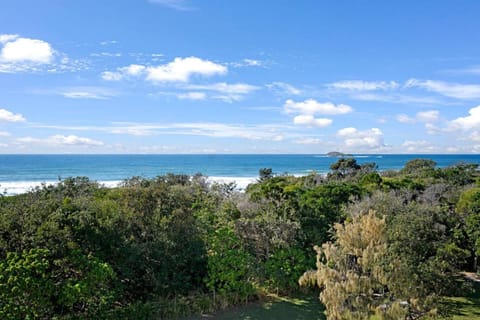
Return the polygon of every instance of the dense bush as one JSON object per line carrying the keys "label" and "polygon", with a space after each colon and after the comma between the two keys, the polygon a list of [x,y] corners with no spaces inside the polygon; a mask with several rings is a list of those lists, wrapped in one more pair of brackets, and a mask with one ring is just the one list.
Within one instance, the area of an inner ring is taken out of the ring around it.
{"label": "dense bush", "polygon": [[[417,299],[417,310],[424,312],[435,309],[435,296],[452,291],[454,275],[462,268],[475,269],[480,246],[479,189],[474,184],[479,176],[476,165],[461,164],[446,168],[436,168],[434,163],[425,159],[411,161],[399,172],[377,173],[375,164],[358,165],[354,159],[340,159],[327,177],[314,174],[304,177],[276,175],[268,168],[260,171],[260,180],[239,193],[232,184],[209,184],[203,176],[169,175],[148,179],[137,177],[124,181],[119,188],[107,189],[83,177],[66,179],[54,186],[44,186],[22,195],[0,197],[0,319],[97,318],[130,319],[172,318],[192,313],[207,312],[255,299],[258,292],[271,291],[291,295],[299,289],[297,280],[306,270],[314,268],[313,246],[339,242],[339,228],[358,222],[372,208],[385,225],[381,235],[373,235],[389,245],[382,250],[382,264],[358,274],[370,274],[372,270],[382,270],[385,277],[375,279],[374,294],[383,285],[388,286],[389,294],[397,299]],[[371,310],[361,304],[351,306],[370,314]],[[354,258],[347,250],[333,260],[345,255],[350,259]]]}

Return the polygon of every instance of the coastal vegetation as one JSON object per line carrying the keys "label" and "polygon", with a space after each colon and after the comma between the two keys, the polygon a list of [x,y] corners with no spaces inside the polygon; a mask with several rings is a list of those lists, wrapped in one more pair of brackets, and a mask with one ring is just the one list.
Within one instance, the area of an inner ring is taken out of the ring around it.
{"label": "coastal vegetation", "polygon": [[427,159],[414,159],[398,171],[378,172],[375,163],[359,164],[352,158],[339,158],[325,177],[314,173],[301,177],[275,174],[270,168],[260,168],[258,181],[240,193],[234,184],[209,183],[201,174],[193,176],[168,174],[151,179],[136,177],[126,180],[117,188],[106,188],[84,177],[68,178],[53,186],[43,186],[21,195],[0,197],[0,319],[145,319],[179,318],[204,313],[212,313],[233,306],[243,306],[256,301],[263,301],[272,295],[289,299],[298,295],[321,298],[315,302],[324,305],[326,319],[424,319],[448,317],[455,314],[462,297],[478,297],[477,286],[465,278],[462,272],[477,272],[480,252],[480,176],[477,165],[462,163],[447,168],[437,168],[436,163]]}

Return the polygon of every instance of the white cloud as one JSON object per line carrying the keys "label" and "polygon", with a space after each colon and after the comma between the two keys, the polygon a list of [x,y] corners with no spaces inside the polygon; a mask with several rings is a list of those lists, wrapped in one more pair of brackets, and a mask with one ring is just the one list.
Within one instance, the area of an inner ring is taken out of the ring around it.
{"label": "white cloud", "polygon": [[222,75],[227,73],[228,69],[224,66],[208,60],[204,60],[196,57],[181,58],[177,57],[170,63],[154,67],[147,67],[146,71],[147,73],[147,80],[154,82],[188,82],[193,75],[208,76],[212,76],[217,74]]}
{"label": "white cloud", "polygon": [[1,42],[5,44],[4,45],[0,53],[0,61],[8,63],[29,62],[43,64],[47,64],[53,61],[54,51],[50,44],[42,40],[26,38],[14,37],[11,35],[2,35],[3,37]]}
{"label": "white cloud", "polygon": [[415,121],[415,119],[405,114],[399,114],[396,116],[396,120],[401,123],[414,123]]}
{"label": "white cloud", "polygon": [[480,98],[480,85],[472,84],[466,84],[450,83],[441,81],[429,80],[423,80],[411,79],[406,82],[405,87],[409,88],[412,87],[416,87],[424,89],[428,91],[435,92],[444,96],[460,99],[476,99]]}
{"label": "white cloud", "polygon": [[176,124],[169,126],[175,130],[171,133],[176,134],[204,136],[219,138],[240,138],[250,140],[257,140],[280,141],[284,140],[284,136],[282,128],[277,126],[261,125],[240,125],[216,123],[183,123],[181,124]]}
{"label": "white cloud", "polygon": [[89,138],[79,137],[75,135],[67,135],[69,136],[61,135],[54,135],[44,139],[29,137],[25,137],[16,139],[17,144],[37,144],[53,146],[103,146],[104,144],[103,142]]}
{"label": "white cloud", "polygon": [[330,88],[335,89],[355,91],[363,91],[384,90],[389,90],[398,88],[399,84],[394,81],[385,82],[387,81],[373,81],[351,80],[346,80],[327,84],[326,86]]}
{"label": "white cloud", "polygon": [[193,56],[184,58],[177,57],[172,61],[166,64],[155,66],[148,66],[136,64],[132,64],[124,67],[118,68],[114,71],[106,71],[101,74],[102,79],[109,81],[118,81],[127,78],[144,76],[146,80],[156,83],[181,82],[188,82],[192,76],[196,75],[208,77],[215,75],[222,75],[227,73],[228,69],[224,66],[211,61],[198,58]]}
{"label": "white cloud", "polygon": [[470,109],[469,111],[469,115],[465,117],[460,117],[455,119],[451,121],[449,121],[447,129],[448,131],[459,130],[465,131],[472,130],[479,130],[480,128],[480,105],[478,106]]}
{"label": "white cloud", "polygon": [[131,64],[131,65],[119,68],[115,71],[106,71],[101,74],[101,76],[103,80],[112,81],[117,81],[130,77],[135,77],[139,76],[143,74],[146,68],[145,66],[136,64]]}
{"label": "white cloud", "polygon": [[317,138],[303,138],[293,141],[297,144],[303,144],[307,145],[316,144],[321,144],[322,142],[322,140]]}
{"label": "white cloud", "polygon": [[186,0],[149,0],[149,2],[167,7],[171,9],[182,11],[188,11],[193,10],[193,7],[192,7],[188,4]]}
{"label": "white cloud", "polygon": [[287,83],[281,82],[274,82],[266,85],[267,87],[277,93],[281,94],[294,95],[298,95],[303,94],[301,90]]}
{"label": "white cloud", "polygon": [[230,84],[222,82],[223,83],[218,83],[202,85],[188,85],[181,87],[188,90],[200,90],[211,91],[217,93],[216,95],[212,95],[211,98],[222,100],[227,102],[238,101],[242,99],[245,95],[259,89],[259,87],[243,83]]}
{"label": "white cloud", "polygon": [[206,93],[202,92],[188,92],[186,93],[179,94],[176,96],[180,99],[195,100],[205,100],[207,97]]}
{"label": "white cloud", "polygon": [[321,103],[313,99],[309,99],[302,102],[296,102],[290,99],[285,102],[284,106],[284,110],[288,113],[297,113],[311,115],[319,114],[328,115],[333,115],[346,114],[351,112],[354,110],[350,106],[343,104],[336,105],[330,102]]}
{"label": "white cloud", "polygon": [[431,123],[426,123],[425,126],[425,128],[428,134],[433,135],[437,134],[441,132],[441,129],[440,129],[435,125]]}
{"label": "white cloud", "polygon": [[469,152],[473,151],[468,148],[461,148],[454,146],[441,146],[435,145],[430,142],[426,140],[407,140],[401,145],[403,148],[402,152],[409,153],[437,153],[441,152],[443,153],[447,152],[449,153],[466,152],[471,153]]}
{"label": "white cloud", "polygon": [[469,139],[476,142],[480,142],[480,130],[476,130],[478,131],[473,131],[471,135],[470,134]]}
{"label": "white cloud", "polygon": [[18,38],[19,36],[15,34],[0,34],[0,43],[2,43],[2,44],[7,42],[12,41]]}
{"label": "white cloud", "polygon": [[262,64],[263,63],[259,60],[251,59],[244,59],[243,62],[244,62],[246,66],[261,66]]}
{"label": "white cloud", "polygon": [[122,55],[122,53],[116,52],[100,52],[98,53],[94,53],[90,54],[90,56],[95,57],[121,57]]}
{"label": "white cloud", "polygon": [[0,131],[0,137],[7,137],[11,135],[9,132],[4,131]]}
{"label": "white cloud", "polygon": [[52,89],[40,90],[35,90],[31,92],[42,95],[58,95],[62,96],[66,98],[77,99],[108,99],[118,95],[118,93],[108,88],[92,86],[87,86],[83,87],[68,87]]}
{"label": "white cloud", "polygon": [[439,111],[435,110],[431,110],[427,111],[419,112],[416,114],[416,118],[418,121],[425,122],[429,122],[429,123],[438,121],[439,117]]}
{"label": "white cloud", "polygon": [[233,67],[260,67],[264,65],[264,64],[262,61],[254,59],[243,59],[242,61],[230,63]]}
{"label": "white cloud", "polygon": [[123,75],[119,72],[105,71],[106,72],[102,72],[101,77],[103,80],[110,81],[119,81],[123,79]]}
{"label": "white cloud", "polygon": [[362,148],[373,149],[380,148],[384,146],[383,137],[383,133],[380,129],[376,128],[372,128],[367,130],[361,131],[353,127],[349,127],[338,130],[337,135],[338,136],[343,139],[346,147],[352,149],[357,149]]}
{"label": "white cloud", "polygon": [[109,126],[71,126],[49,125],[43,125],[39,124],[31,125],[31,127],[61,130],[84,131],[92,132],[93,131],[115,134],[124,134],[136,136],[167,135],[182,135],[205,136],[219,138],[239,138],[251,140],[257,140],[280,141],[284,139],[285,132],[292,128],[288,126],[272,125],[257,125],[235,124],[213,123],[203,123],[184,123],[162,124],[124,123],[114,123]]}
{"label": "white cloud", "polygon": [[15,114],[5,109],[0,109],[0,122],[23,122],[27,120],[20,114]]}
{"label": "white cloud", "polygon": [[119,42],[115,40],[104,40],[106,41],[102,41],[101,40],[100,45],[104,46],[117,44]]}
{"label": "white cloud", "polygon": [[363,101],[376,101],[392,103],[401,104],[420,104],[429,105],[433,104],[440,105],[449,105],[454,104],[432,97],[423,97],[393,93],[389,94],[365,93],[356,93],[349,96],[350,98]]}
{"label": "white cloud", "polygon": [[106,99],[110,97],[109,95],[86,91],[69,91],[67,92],[63,92],[62,95],[67,98],[76,99]]}
{"label": "white cloud", "polygon": [[406,140],[402,145],[403,148],[408,152],[424,152],[430,150],[432,147],[429,141],[423,140],[414,141],[410,140]]}
{"label": "white cloud", "polygon": [[184,87],[188,89],[214,91],[222,93],[235,94],[247,94],[260,88],[259,87],[243,83],[230,84],[222,82],[223,83],[217,83],[205,85],[188,85]]}
{"label": "white cloud", "polygon": [[314,115],[310,115],[306,114],[308,115],[301,115],[295,116],[293,120],[294,124],[299,125],[305,125],[311,127],[317,127],[322,128],[331,125],[333,121],[331,119],[323,118],[314,118]]}
{"label": "white cloud", "polygon": [[439,115],[440,115],[438,110],[431,110],[427,111],[421,111],[417,113],[415,117],[411,117],[405,114],[398,114],[396,117],[397,121],[401,123],[406,123],[411,124],[417,122],[417,121],[430,123],[435,122],[439,120]]}

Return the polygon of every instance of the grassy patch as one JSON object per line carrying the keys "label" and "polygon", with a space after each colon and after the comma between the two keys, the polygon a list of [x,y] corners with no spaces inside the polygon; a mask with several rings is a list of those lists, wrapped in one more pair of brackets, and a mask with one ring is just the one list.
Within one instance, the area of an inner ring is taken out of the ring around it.
{"label": "grassy patch", "polygon": [[480,283],[477,282],[472,284],[471,290],[466,291],[464,295],[460,296],[452,297],[448,297],[446,300],[445,305],[448,309],[453,320],[480,320]]}
{"label": "grassy patch", "polygon": [[265,302],[250,304],[212,315],[205,315],[188,318],[190,320],[210,319],[229,320],[239,319],[242,320],[300,320],[325,320],[324,310],[323,306],[315,295],[310,296],[304,296],[295,298],[273,297]]}

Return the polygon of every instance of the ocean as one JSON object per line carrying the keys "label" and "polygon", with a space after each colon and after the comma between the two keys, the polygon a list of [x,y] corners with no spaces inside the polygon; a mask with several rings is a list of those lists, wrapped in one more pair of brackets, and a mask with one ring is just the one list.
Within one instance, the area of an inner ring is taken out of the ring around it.
{"label": "ocean", "polygon": [[[109,187],[115,186],[125,179],[135,176],[150,178],[169,173],[194,175],[200,173],[215,181],[236,182],[240,189],[244,188],[250,183],[255,181],[261,168],[272,168],[274,173],[280,174],[305,175],[314,172],[321,174],[327,173],[331,164],[337,161],[336,157],[308,154],[310,155],[0,155],[0,192],[10,195],[26,192],[30,189],[43,183],[50,184],[68,177],[85,176]],[[463,162],[480,164],[480,155],[476,154],[460,155],[455,154],[441,155],[410,154],[394,155],[365,154],[353,156],[359,164],[370,162],[375,162],[380,170],[400,169],[410,160],[417,158],[426,158],[434,160],[438,167],[444,167]]]}

